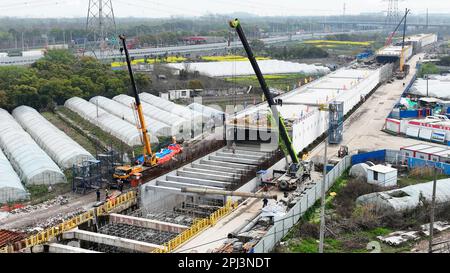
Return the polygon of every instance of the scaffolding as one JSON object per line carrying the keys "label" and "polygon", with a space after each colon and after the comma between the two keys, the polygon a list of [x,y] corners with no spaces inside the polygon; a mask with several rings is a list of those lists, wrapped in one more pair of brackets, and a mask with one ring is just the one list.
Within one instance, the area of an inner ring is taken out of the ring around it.
{"label": "scaffolding", "polygon": [[72,188],[73,192],[83,194],[91,190],[99,189],[104,187],[108,183],[112,182],[112,176],[114,172],[114,168],[118,165],[123,164],[123,160],[121,155],[117,152],[110,150],[109,152],[100,154],[97,155],[98,160],[86,160],[77,165],[73,165],[72,170]]}
{"label": "scaffolding", "polygon": [[339,144],[342,142],[343,138],[343,132],[344,110],[344,102],[332,102],[329,106],[329,131],[328,142],[331,144]]}

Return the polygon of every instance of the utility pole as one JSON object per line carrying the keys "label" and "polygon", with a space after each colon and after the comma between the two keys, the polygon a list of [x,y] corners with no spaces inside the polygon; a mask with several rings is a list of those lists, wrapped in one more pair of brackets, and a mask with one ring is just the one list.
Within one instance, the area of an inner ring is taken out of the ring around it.
{"label": "utility pole", "polygon": [[429,76],[427,73],[426,78],[426,84],[427,98],[429,95]]}
{"label": "utility pole", "polygon": [[429,20],[429,11],[427,7],[426,14],[426,30],[428,30]]}
{"label": "utility pole", "polygon": [[434,174],[433,189],[431,206],[430,221],[430,225],[429,229],[430,233],[429,240],[429,247],[428,252],[431,253],[432,253],[433,233],[434,226],[433,228],[434,223],[435,205],[436,194],[437,174],[437,169],[435,164],[434,167]]}
{"label": "utility pole", "polygon": [[325,140],[324,152],[323,173],[323,179],[321,189],[321,201],[320,222],[320,226],[319,247],[319,253],[323,253],[324,247],[324,243],[325,223],[325,213],[326,185],[326,181],[327,173],[326,169],[327,163],[327,151],[328,141],[327,136]]}
{"label": "utility pole", "polygon": [[22,39],[22,51],[25,51],[24,44],[24,32],[21,33],[21,39],[22,37],[21,41]]}

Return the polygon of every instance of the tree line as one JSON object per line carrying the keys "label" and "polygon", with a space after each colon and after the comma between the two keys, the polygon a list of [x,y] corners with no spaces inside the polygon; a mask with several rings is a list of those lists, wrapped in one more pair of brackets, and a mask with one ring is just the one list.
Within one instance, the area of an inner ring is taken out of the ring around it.
{"label": "tree line", "polygon": [[[72,97],[77,96],[87,99],[97,95],[105,96],[110,98],[116,95],[129,92],[130,86],[129,78],[127,72],[123,71],[112,71],[110,66],[101,63],[91,57],[77,57],[66,50],[52,50],[47,53],[45,57],[36,62],[29,67],[13,66],[0,67],[0,107],[10,111],[16,107],[22,105],[28,105],[38,110],[51,109],[56,105],[62,105],[68,99]],[[135,75],[138,88],[142,91],[147,91],[151,85],[151,79],[146,75],[138,73]]]}

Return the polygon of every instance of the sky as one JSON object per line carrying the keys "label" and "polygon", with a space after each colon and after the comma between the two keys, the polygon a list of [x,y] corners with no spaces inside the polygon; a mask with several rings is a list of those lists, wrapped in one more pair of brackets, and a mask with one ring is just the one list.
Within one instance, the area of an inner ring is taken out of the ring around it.
{"label": "sky", "polygon": [[[344,2],[346,7],[346,14],[358,14],[362,12],[381,12],[387,10],[387,2],[382,0],[112,0],[116,17],[143,17],[156,18],[176,16],[199,16],[209,14],[223,14],[237,12],[245,12],[263,16],[269,16],[338,15],[343,14]],[[0,17],[8,16],[13,17],[54,18],[69,17],[67,18],[86,17],[89,0],[0,0]],[[411,9],[413,14],[424,14],[428,8],[430,13],[450,13],[450,6],[447,0],[402,0],[399,4],[400,11],[407,7]]]}

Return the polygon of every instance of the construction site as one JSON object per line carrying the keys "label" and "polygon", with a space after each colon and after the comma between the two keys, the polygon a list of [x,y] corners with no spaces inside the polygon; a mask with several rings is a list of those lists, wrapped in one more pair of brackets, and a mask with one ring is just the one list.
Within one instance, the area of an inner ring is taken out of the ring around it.
{"label": "construction site", "polygon": [[[231,19],[228,27],[245,53],[246,60],[237,65],[210,62],[189,64],[198,73],[212,77],[247,75],[257,76],[263,102],[239,108],[235,105],[227,109],[199,104],[188,106],[139,90],[127,37],[121,34],[117,38],[120,51],[126,65],[126,73],[132,92],[109,96],[99,94],[88,99],[77,96],[67,99],[50,112],[40,112],[27,105],[18,106],[11,111],[0,109],[0,203],[4,208],[0,213],[0,253],[267,253],[273,251],[303,216],[321,201],[321,221],[325,219],[325,200],[334,193],[333,184],[355,164],[355,156],[381,149],[397,149],[406,163],[413,155],[403,151],[419,152],[431,138],[415,137],[404,138],[392,134],[404,129],[393,116],[398,99],[417,81],[418,64],[427,51],[438,43],[438,35],[434,33],[406,34],[408,9],[405,15],[390,26],[384,46],[374,53],[352,61],[333,71],[323,66],[301,64],[275,60],[258,61],[245,33],[245,20]],[[265,74],[301,73],[316,78],[282,94],[275,94],[266,82]],[[442,162],[443,175],[448,175],[448,132],[443,141],[434,144],[443,159],[429,160]],[[43,202],[34,202],[32,189],[40,187],[56,196]],[[186,67],[185,62],[167,65],[179,73]],[[70,193],[57,194],[60,187],[68,188]],[[321,243],[325,233],[321,229]]]}

